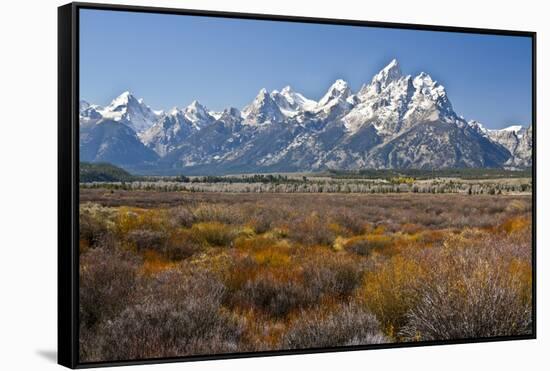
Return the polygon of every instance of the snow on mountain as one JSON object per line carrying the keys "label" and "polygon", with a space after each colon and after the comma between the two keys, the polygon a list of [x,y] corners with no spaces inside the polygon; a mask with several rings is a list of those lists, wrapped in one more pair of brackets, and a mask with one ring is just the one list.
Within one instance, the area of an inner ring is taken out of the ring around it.
{"label": "snow on mountain", "polygon": [[337,79],[329,88],[323,97],[319,101],[315,109],[315,113],[321,118],[326,120],[329,119],[337,119],[350,110],[356,102],[356,98],[354,97],[350,88],[347,82],[341,79]]}
{"label": "snow on mountain", "polygon": [[513,157],[506,162],[506,166],[515,168],[519,168],[528,166],[532,166],[532,143],[533,139],[532,134],[532,127],[531,125],[527,128],[522,128],[515,133],[518,138],[518,143],[513,153]]}
{"label": "snow on mountain", "polygon": [[136,99],[129,91],[125,91],[113,100],[109,105],[98,111],[103,118],[122,123],[132,128],[137,133],[143,132],[149,128],[158,120],[159,116],[150,107],[146,105],[142,99]]}
{"label": "snow on mountain", "polygon": [[79,102],[79,110],[81,114],[85,110],[90,107],[90,103],[85,100],[81,99]]}
{"label": "snow on mountain", "polygon": [[378,94],[387,87],[391,83],[400,79],[403,77],[401,71],[398,61],[394,59],[375,75],[372,79],[371,83],[367,85],[363,85],[358,94],[358,96],[364,100],[368,98]]}
{"label": "snow on mountain", "polygon": [[525,128],[520,125],[513,125],[502,129],[491,130],[487,130],[488,137],[495,142],[503,146],[510,152],[512,156],[506,163],[507,166],[518,167],[527,166],[531,166],[532,131],[531,127]]}
{"label": "snow on mountain", "polygon": [[341,79],[337,79],[330,87],[323,97],[319,100],[318,104],[318,108],[333,106],[345,100],[352,95],[351,90],[349,87],[347,82]]}
{"label": "snow on mountain", "polygon": [[467,124],[470,128],[478,133],[483,136],[488,137],[489,135],[489,130],[485,128],[483,124],[480,122],[476,120],[471,120],[467,122]]}
{"label": "snow on mountain", "polygon": [[236,108],[232,107],[231,107],[224,109],[220,114],[217,120],[223,123],[227,126],[235,126],[241,123],[243,120],[241,112]]}
{"label": "snow on mountain", "polygon": [[359,102],[353,110],[343,118],[346,128],[353,134],[365,125],[372,124],[382,136],[389,137],[408,129],[418,123],[441,121],[451,123],[462,121],[454,112],[444,87],[434,80],[427,73],[421,73],[413,78],[409,75],[404,76],[401,72],[399,63],[394,59],[373,77],[372,81],[362,87],[357,95]]}
{"label": "snow on mountain", "polygon": [[[289,86],[269,92],[262,88],[252,102],[241,111],[235,108],[227,108],[220,112],[212,112],[195,100],[183,109],[176,108],[166,113],[153,110],[126,91],[104,108],[82,101],[80,105],[80,118],[82,126],[81,147],[91,154],[102,153],[98,148],[109,148],[108,154],[90,158],[113,158],[128,162],[128,153],[132,153],[149,165],[155,155],[159,157],[155,165],[167,172],[184,172],[190,174],[213,174],[233,172],[292,171],[312,171],[328,169],[400,168],[495,167],[519,168],[531,165],[532,129],[515,125],[499,130],[487,129],[476,120],[468,121],[456,114],[444,86],[424,72],[414,76],[402,74],[398,61],[394,59],[377,73],[355,95],[345,80],[337,79],[318,102],[307,98]],[[127,151],[119,154],[111,148],[117,143],[123,143]],[[131,131],[112,127],[118,123]],[[94,128],[103,122],[108,123],[100,130]],[[106,133],[113,134],[115,138],[101,137]],[[132,128],[139,134],[131,136]]]}
{"label": "snow on mountain", "polygon": [[532,129],[530,125],[527,129],[521,125],[513,125],[500,129],[486,129],[479,121],[472,120],[467,123],[468,125],[482,135],[490,139],[491,141],[500,145],[507,149],[512,156],[505,162],[504,166],[514,168],[531,166],[532,134]]}
{"label": "snow on mountain", "polygon": [[198,101],[194,100],[191,104],[184,109],[184,114],[187,119],[191,122],[194,127],[198,130],[212,123],[215,119],[203,105],[201,105]]}
{"label": "snow on mountain", "polygon": [[156,122],[154,125],[139,135],[141,140],[147,147],[152,149],[160,156],[164,156],[170,151],[176,148],[178,144],[185,140],[188,135],[194,130],[198,130],[196,125],[187,118],[186,111],[177,108],[173,108]]}
{"label": "snow on mountain", "polygon": [[513,132],[517,134],[523,130],[524,129],[523,126],[519,125],[512,125],[507,127],[499,130],[502,130],[500,131]]}
{"label": "snow on mountain", "polygon": [[277,104],[273,99],[265,88],[262,88],[252,103],[244,108],[242,112],[244,119],[244,123],[248,125],[257,125],[275,122],[279,122],[284,120],[285,116]]}
{"label": "snow on mountain", "polygon": [[90,103],[84,100],[80,100],[79,105],[79,122],[81,126],[85,126],[92,125],[98,122],[102,117],[98,110],[103,109],[99,106],[90,104]]}
{"label": "snow on mountain", "polygon": [[281,91],[275,90],[270,93],[270,96],[277,105],[283,114],[288,117],[293,117],[304,111],[313,111],[317,106],[317,102],[314,101],[305,97],[301,94],[296,92],[289,86],[285,86]]}
{"label": "snow on mountain", "polygon": [[223,111],[219,112],[221,111],[208,111],[208,114],[214,118],[214,119],[218,120],[221,116],[223,113]]}
{"label": "snow on mountain", "polygon": [[112,120],[103,118],[93,125],[80,126],[80,160],[90,162],[109,162],[127,168],[136,166],[139,167],[156,161],[158,157],[154,152],[146,147],[138,138],[134,130],[128,126]]}

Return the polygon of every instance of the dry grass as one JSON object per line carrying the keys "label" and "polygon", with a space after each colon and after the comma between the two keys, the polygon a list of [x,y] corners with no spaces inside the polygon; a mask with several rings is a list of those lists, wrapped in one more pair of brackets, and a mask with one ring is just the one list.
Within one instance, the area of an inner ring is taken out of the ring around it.
{"label": "dry grass", "polygon": [[82,361],[90,361],[230,352],[322,347],[404,341],[433,340],[526,334],[532,331],[531,306],[531,205],[528,196],[448,195],[238,194],[108,191],[84,189],[81,196],[92,203],[82,203],[80,215],[80,303],[81,325],[80,353]]}

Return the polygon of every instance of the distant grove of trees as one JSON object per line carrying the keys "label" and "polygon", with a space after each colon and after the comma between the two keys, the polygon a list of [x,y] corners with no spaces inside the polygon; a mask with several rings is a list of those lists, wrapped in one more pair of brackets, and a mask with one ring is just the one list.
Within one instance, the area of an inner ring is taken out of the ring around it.
{"label": "distant grove of trees", "polygon": [[496,195],[508,193],[532,192],[532,183],[529,170],[513,172],[500,169],[455,169],[431,171],[423,170],[363,170],[354,172],[332,171],[310,175],[264,174],[252,174],[225,176],[208,175],[204,176],[135,176],[116,166],[101,163],[97,164],[80,163],[80,185],[84,188],[98,188],[132,190],[207,192],[266,193],[427,193],[463,193],[471,195],[482,194]]}
{"label": "distant grove of trees", "polygon": [[526,183],[479,183],[473,184],[458,182],[435,182],[409,184],[405,183],[398,184],[370,182],[331,181],[323,182],[319,181],[263,182],[201,182],[194,180],[189,182],[163,181],[108,182],[81,183],[82,188],[103,188],[115,190],[138,190],[171,192],[175,191],[198,192],[262,193],[370,193],[374,194],[393,193],[463,193],[471,195],[482,194],[496,195],[509,193],[532,192],[532,186],[530,182]]}

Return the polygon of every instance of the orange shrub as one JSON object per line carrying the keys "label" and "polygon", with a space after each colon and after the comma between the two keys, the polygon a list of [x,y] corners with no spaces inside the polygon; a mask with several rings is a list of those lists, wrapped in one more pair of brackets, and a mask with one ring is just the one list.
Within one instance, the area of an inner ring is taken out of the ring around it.
{"label": "orange shrub", "polygon": [[141,272],[146,275],[152,275],[168,270],[175,268],[177,264],[168,260],[158,253],[152,250],[144,251],[143,257],[144,257],[143,265],[141,269]]}
{"label": "orange shrub", "polygon": [[498,227],[500,230],[510,234],[524,230],[531,226],[531,217],[515,217],[513,218],[509,218]]}

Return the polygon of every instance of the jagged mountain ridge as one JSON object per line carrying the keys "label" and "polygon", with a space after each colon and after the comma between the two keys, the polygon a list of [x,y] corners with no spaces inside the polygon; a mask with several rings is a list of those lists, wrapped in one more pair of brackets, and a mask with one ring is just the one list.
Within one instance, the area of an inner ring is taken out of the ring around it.
{"label": "jagged mountain ridge", "polygon": [[105,108],[81,101],[81,129],[89,139],[83,142],[81,134],[81,151],[92,153],[100,147],[89,148],[91,128],[107,120],[131,128],[142,145],[142,149],[127,135],[118,141],[147,154],[136,158],[128,165],[128,156],[124,157],[125,164],[115,157],[113,163],[149,172],[201,174],[288,171],[314,171],[326,169],[407,168],[433,169],[459,167],[500,167],[517,168],[531,166],[532,129],[528,128],[489,130],[476,121],[468,121],[455,113],[445,88],[424,72],[416,76],[403,75],[398,62],[394,59],[354,94],[344,80],[337,80],[318,102],[307,98],[289,86],[270,92],[262,88],[255,99],[241,111],[230,107],[221,112],[212,112],[196,101],[184,109],[175,108],[167,112],[154,111],[126,91]]}

